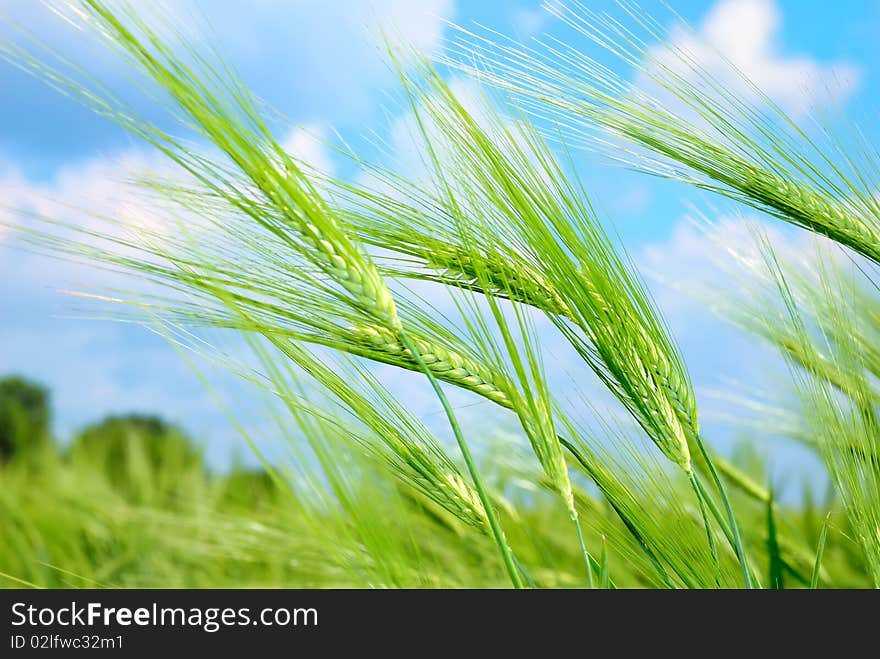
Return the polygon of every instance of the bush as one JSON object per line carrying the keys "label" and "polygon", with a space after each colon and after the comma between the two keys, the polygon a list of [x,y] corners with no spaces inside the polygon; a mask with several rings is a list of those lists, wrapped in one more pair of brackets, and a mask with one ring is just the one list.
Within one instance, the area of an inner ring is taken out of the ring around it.
{"label": "bush", "polygon": [[109,481],[124,494],[131,495],[137,498],[148,498],[154,494],[162,496],[179,491],[180,484],[191,479],[194,471],[202,472],[202,455],[191,439],[179,429],[156,416],[130,414],[119,416],[111,416],[83,430],[71,445],[70,456],[74,462],[89,463],[104,471]]}
{"label": "bush", "polygon": [[222,500],[232,505],[250,509],[254,509],[261,505],[272,504],[278,500],[280,491],[277,485],[266,471],[262,469],[250,469],[242,467],[235,467],[222,480]]}
{"label": "bush", "polygon": [[4,462],[38,448],[45,448],[48,444],[50,420],[49,401],[49,393],[44,387],[20,377],[13,376],[0,380],[0,461]]}

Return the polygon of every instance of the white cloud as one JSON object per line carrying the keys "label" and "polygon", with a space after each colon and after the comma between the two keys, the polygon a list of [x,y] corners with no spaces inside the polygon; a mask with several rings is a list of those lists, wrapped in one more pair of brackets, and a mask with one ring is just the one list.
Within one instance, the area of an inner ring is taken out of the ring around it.
{"label": "white cloud", "polygon": [[[413,110],[408,110],[394,119],[388,130],[387,146],[391,160],[387,165],[410,181],[419,180],[430,174],[429,165],[430,152],[426,147],[426,135],[434,153],[441,162],[445,159],[440,145],[449,144],[448,137],[425,106],[434,97],[428,96],[429,101],[419,100],[420,124]],[[474,79],[465,77],[454,77],[446,82],[450,92],[466,111],[486,133],[493,137],[497,135],[498,143],[502,145],[504,140],[513,139],[524,153],[529,155],[532,147],[520,133],[514,121],[504,114],[503,110],[495,107],[492,100]],[[510,135],[500,135],[499,129],[509,130]],[[360,183],[367,184],[370,179],[361,179]],[[450,169],[455,164],[446,164]],[[446,102],[441,100],[441,107]]]}
{"label": "white cloud", "polygon": [[511,20],[516,36],[523,38],[532,37],[543,31],[564,10],[565,0],[544,0],[531,7],[521,7],[514,9],[511,15]]}
{"label": "white cloud", "polygon": [[0,241],[1,243],[7,231],[7,226],[13,224],[16,218],[15,209],[21,206],[29,195],[30,187],[17,169],[11,166],[0,163]]}
{"label": "white cloud", "polygon": [[427,54],[433,54],[441,47],[446,21],[453,17],[455,4],[452,0],[420,0],[416,2],[409,0],[384,0],[379,3],[364,2],[360,0],[349,0],[342,3],[344,8],[357,14],[364,11],[372,11],[376,22],[370,21],[369,15],[365,16],[366,21],[372,23],[370,33],[378,43],[382,43],[382,32],[402,38],[410,45]]}
{"label": "white cloud", "polygon": [[[389,146],[393,160],[393,169],[412,180],[427,174],[426,151],[420,125],[413,111],[408,111],[395,119],[389,129]],[[485,99],[478,84],[473,79],[457,77],[448,82],[449,89],[466,111],[479,120],[486,116]],[[442,143],[439,127],[423,115],[424,128],[431,143]],[[426,108],[422,107],[419,111],[424,112]]]}
{"label": "white cloud", "polygon": [[137,151],[129,151],[110,157],[96,158],[62,167],[52,179],[45,183],[29,182],[13,169],[8,169],[6,175],[0,168],[0,190],[6,207],[4,219],[11,224],[26,223],[29,214],[89,228],[115,229],[119,231],[140,230],[156,231],[165,228],[162,212],[163,208],[156,199],[135,183],[136,179],[146,176],[177,177],[182,175],[169,165],[167,160],[158,155]]}
{"label": "white cloud", "polygon": [[41,255],[21,253],[13,259],[22,244],[16,237],[15,226],[44,233],[56,241],[67,241],[70,245],[112,250],[114,255],[144,258],[146,253],[139,249],[109,243],[96,236],[118,239],[146,247],[157,238],[175,234],[184,225],[188,231],[199,231],[203,225],[183,207],[137,184],[136,179],[147,176],[169,181],[186,182],[186,178],[157,154],[133,151],[63,167],[51,181],[34,183],[14,173],[3,175],[0,167],[0,198],[7,209],[0,208],[0,223],[6,222],[14,229],[0,236],[0,277],[8,276],[20,294],[49,295],[60,313],[67,315],[72,308],[82,309],[85,305],[55,292],[65,289],[106,293],[136,288],[150,291],[150,285],[134,278],[129,274],[112,271],[96,262],[87,266],[71,255],[58,254],[59,258],[47,258]]}
{"label": "white cloud", "polygon": [[[217,50],[222,58],[236,69],[250,88],[259,96],[297,121],[353,119],[373,110],[375,91],[395,83],[385,50],[385,38],[433,56],[443,45],[444,30],[455,14],[455,0],[337,0],[317,3],[311,0],[252,0],[244,11],[239,0],[162,0],[158,9],[155,3],[135,3],[150,25],[162,32],[162,19],[191,41],[204,40]],[[20,25],[103,82],[119,85],[130,85],[130,70],[125,60],[99,46],[100,39],[54,16],[41,3],[30,0],[2,0],[0,10],[0,41],[13,33],[2,21]],[[0,83],[4,72],[0,66]]]}
{"label": "white cloud", "polygon": [[744,88],[742,79],[730,70],[730,64],[765,93],[793,115],[804,114],[815,106],[831,99],[842,104],[859,86],[861,74],[855,65],[845,61],[822,63],[805,55],[788,55],[783,53],[779,37],[782,20],[782,13],[774,0],[720,0],[707,14],[695,35],[680,28],[674,29],[668,44],[672,50],[663,49],[653,51],[661,63],[677,68],[682,67],[673,50],[679,49],[695,60],[702,67],[714,75],[722,77],[722,82]]}
{"label": "white cloud", "polygon": [[[225,417],[185,360],[162,338],[128,323],[89,322],[82,317],[118,317],[122,310],[108,306],[96,306],[57,292],[61,288],[103,292],[117,287],[149,292],[151,284],[75,262],[36,255],[16,248],[19,244],[10,236],[0,240],[0,334],[0,363],[7,372],[20,372],[52,387],[59,428],[64,434],[101,415],[131,410],[160,413],[211,440],[210,458],[220,464],[226,463],[230,447],[241,444]],[[160,230],[174,225],[152,198],[127,182],[146,173],[168,176],[176,175],[159,156],[134,151],[67,166],[43,184],[29,181],[13,168],[0,163],[0,205],[0,220],[16,225],[29,225],[28,213],[43,214],[52,219],[103,232],[124,233],[137,228]],[[248,419],[252,414],[237,378],[215,366],[209,368],[213,391],[235,391],[223,397],[242,403],[235,411]],[[191,356],[201,369],[210,367]],[[52,230],[53,235],[64,236],[62,229]],[[108,221],[98,220],[95,215],[107,215]]]}
{"label": "white cloud", "polygon": [[326,131],[320,126],[302,126],[293,129],[281,145],[290,155],[322,173],[332,174],[334,169],[333,162],[326,144]]}
{"label": "white cloud", "polygon": [[[798,273],[788,281],[795,284],[803,277],[818,284],[823,276],[822,266],[834,261],[840,267],[853,267],[843,250],[826,238],[780,223],[769,224],[755,215],[723,215],[710,223],[682,219],[668,239],[644,247],[635,260],[646,273],[655,300],[681,349],[694,381],[700,401],[701,418],[752,430],[760,426],[765,436],[768,428],[788,427],[784,421],[753,405],[786,408],[796,399],[788,366],[776,347],[752,333],[734,326],[732,321],[739,310],[786,317],[775,279],[770,273],[751,227],[756,224],[766,236],[787,273]],[[799,305],[803,302],[795,285],[792,290]]]}
{"label": "white cloud", "polygon": [[777,299],[776,284],[768,269],[762,248],[756,240],[756,228],[766,237],[779,261],[785,265],[795,267],[801,276],[818,276],[816,265],[820,258],[825,264],[832,260],[842,265],[849,257],[837,244],[824,237],[790,226],[777,223],[769,224],[756,215],[722,215],[712,221],[687,217],[681,219],[667,240],[645,245],[636,261],[653,282],[654,295],[660,307],[675,325],[686,327],[689,319],[706,314],[711,303],[750,298],[759,294],[769,295],[768,299]]}
{"label": "white cloud", "polygon": [[[659,306],[665,314],[683,319],[698,313],[705,313],[705,304],[692,295],[708,290],[731,292],[736,286],[730,255],[735,254],[747,265],[759,266],[761,261],[749,225],[759,221],[756,216],[719,216],[709,227],[688,217],[681,219],[666,240],[646,245],[636,261],[652,280],[660,284],[654,287]],[[780,244],[779,235],[773,235],[773,243]]]}
{"label": "white cloud", "polygon": [[533,36],[541,32],[552,15],[541,7],[534,8],[519,8],[514,10],[511,18],[514,30],[519,37],[528,37]]}

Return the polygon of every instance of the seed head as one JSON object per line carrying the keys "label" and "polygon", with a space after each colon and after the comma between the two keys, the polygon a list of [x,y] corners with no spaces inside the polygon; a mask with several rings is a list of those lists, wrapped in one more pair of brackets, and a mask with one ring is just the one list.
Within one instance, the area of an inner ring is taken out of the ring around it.
{"label": "seed head", "polygon": [[[472,391],[507,408],[513,408],[509,394],[510,384],[492,375],[480,364],[451,350],[418,338],[412,338],[411,341],[425,364],[438,379]],[[351,328],[357,344],[387,361],[411,370],[421,370],[416,361],[394,333],[380,326],[360,326]]]}

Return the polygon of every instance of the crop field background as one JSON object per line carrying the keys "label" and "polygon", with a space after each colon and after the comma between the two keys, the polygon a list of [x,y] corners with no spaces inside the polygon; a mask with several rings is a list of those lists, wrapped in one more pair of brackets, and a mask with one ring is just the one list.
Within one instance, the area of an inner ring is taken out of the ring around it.
{"label": "crop field background", "polygon": [[0,374],[0,544],[0,585],[7,587],[292,588],[876,588],[880,586],[880,159],[877,148],[880,5],[870,2],[815,3],[774,0],[551,2],[398,1],[258,4],[245,15],[236,2],[7,1],[0,10]]}

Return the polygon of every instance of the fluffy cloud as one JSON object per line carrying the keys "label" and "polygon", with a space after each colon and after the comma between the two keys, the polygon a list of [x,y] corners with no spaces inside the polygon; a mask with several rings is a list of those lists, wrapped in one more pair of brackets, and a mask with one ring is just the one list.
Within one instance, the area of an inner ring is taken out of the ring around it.
{"label": "fluffy cloud", "polygon": [[363,19],[370,26],[369,31],[373,39],[381,43],[382,32],[395,34],[423,53],[433,54],[440,48],[446,23],[454,14],[454,0],[423,0],[416,2],[409,0],[387,0],[377,4],[363,2],[359,0],[351,0],[343,3],[356,14],[369,10],[375,18],[372,22],[368,13]]}
{"label": "fluffy cloud", "polygon": [[[393,169],[411,179],[419,178],[427,173],[426,153],[422,131],[414,111],[407,111],[392,121],[389,131],[389,146]],[[469,113],[478,118],[485,117],[484,98],[478,84],[470,78],[457,77],[448,82],[449,88],[456,98]],[[423,115],[424,129],[430,141],[436,142],[441,138],[440,129]],[[424,112],[425,108],[420,108],[420,112]]]}
{"label": "fluffy cloud", "polygon": [[[431,56],[442,47],[445,28],[455,14],[455,0],[335,0],[321,3],[308,0],[254,0],[245,6],[234,0],[165,0],[155,3],[135,3],[151,24],[159,27],[163,18],[194,42],[205,41],[238,72],[255,94],[296,122],[359,123],[376,108],[376,93],[396,82],[385,51],[385,39],[410,46]],[[51,14],[46,4],[27,0],[3,0],[0,4],[0,41],[15,38],[16,31],[9,25],[17,25],[76,64],[124,98],[136,101],[136,108],[152,119],[160,109],[133,89],[131,71],[126,61],[102,47],[98,38]],[[29,126],[29,116],[58,101],[57,93],[19,74],[12,66],[0,64],[0,87],[14,99],[0,106],[0,118]],[[48,137],[33,129],[25,133],[31,144],[17,135],[3,136],[0,148],[15,145],[17,154],[32,146],[33,140],[42,139],[48,144],[77,145],[80,153],[95,152],[95,135],[83,136],[71,135],[50,124],[39,129],[53,134]],[[101,134],[100,126],[91,126],[92,133]]]}
{"label": "fluffy cloud", "polygon": [[[644,247],[635,259],[646,274],[656,301],[681,349],[697,389],[702,420],[710,420],[728,431],[737,427],[753,430],[759,428],[763,437],[793,426],[802,415],[791,406],[797,400],[788,367],[777,349],[762,339],[733,325],[729,315],[741,302],[750,309],[771,309],[780,302],[777,284],[769,273],[753,230],[756,226],[765,234],[783,265],[799,265],[797,276],[821,278],[823,271],[815,266],[820,253],[823,265],[833,260],[841,267],[851,267],[850,255],[827,239],[782,223],[767,223],[755,215],[722,215],[710,223],[703,220],[682,219],[668,239]],[[793,417],[787,418],[785,410],[795,410]],[[786,459],[803,460],[795,454]]]}
{"label": "fluffy cloud", "polygon": [[[8,227],[26,223],[29,216],[39,216],[93,230],[117,234],[134,231],[163,232],[169,230],[182,211],[179,207],[170,205],[138,184],[138,180],[148,178],[186,182],[185,173],[157,151],[130,150],[110,156],[94,158],[64,166],[47,182],[30,182],[13,164],[0,162],[0,241],[8,232]],[[294,157],[323,172],[332,173],[334,168],[332,157],[326,144],[327,136],[324,127],[312,125],[294,128],[282,142],[282,146]]]}
{"label": "fluffy cloud", "polygon": [[[760,267],[761,260],[750,226],[759,221],[756,216],[720,216],[710,225],[689,217],[682,218],[666,240],[648,244],[642,248],[640,257],[635,260],[655,284],[655,296],[664,313],[678,321],[683,321],[705,313],[705,305],[693,295],[710,290],[731,292],[737,287],[731,260],[739,261],[745,267]],[[770,229],[772,242],[777,245],[782,242],[778,233]]]}
{"label": "fluffy cloud", "polygon": [[[0,192],[7,207],[0,215],[0,227],[4,222],[12,229],[0,236],[0,298],[4,297],[10,312],[0,311],[0,333],[14,333],[29,323],[38,328],[28,330],[41,334],[55,325],[48,317],[49,313],[69,316],[74,309],[78,315],[122,316],[124,312],[119,308],[58,293],[67,290],[109,294],[135,290],[146,295],[154,291],[154,285],[127,272],[118,272],[88,256],[80,257],[55,251],[54,243],[65,243],[70,246],[112,251],[114,255],[144,259],[143,250],[110,243],[97,236],[110,237],[136,245],[148,246],[152,241],[175,235],[184,225],[189,233],[201,231],[204,225],[195,213],[138,184],[137,180],[146,177],[186,183],[187,179],[158,155],[135,150],[64,167],[50,180],[40,183],[31,182],[13,173],[0,178]],[[44,242],[39,254],[20,249],[27,243],[18,239],[16,228],[46,233],[53,243]],[[26,314],[41,308],[46,315],[25,321]],[[16,349],[24,350],[28,343],[17,343]],[[96,328],[89,333],[98,336],[102,331]],[[52,259],[43,253],[51,249]]]}
{"label": "fluffy cloud", "polygon": [[541,7],[534,8],[518,8],[513,11],[511,19],[515,33],[522,38],[533,36],[539,33],[546,25],[551,15],[546,10]]}
{"label": "fluffy cloud", "polygon": [[15,209],[22,205],[29,193],[29,185],[18,170],[10,165],[0,165],[0,241],[1,243],[10,225],[15,221]]}
{"label": "fluffy cloud", "polygon": [[514,9],[511,15],[511,22],[516,36],[522,38],[532,37],[543,31],[562,11],[566,0],[542,0],[532,7],[519,7]]}
{"label": "fluffy cloud", "polygon": [[295,107],[301,119],[318,118],[331,121],[352,119],[372,110],[376,88],[395,83],[387,62],[385,40],[410,46],[431,56],[441,48],[446,22],[454,18],[454,0],[375,0],[337,0],[330,2],[313,2],[306,0],[258,0],[243,11],[241,3],[224,1],[201,4],[202,12],[209,17],[215,34],[211,39],[239,69],[258,94],[284,109]]}
{"label": "fluffy cloud", "polygon": [[704,218],[685,217],[681,219],[667,240],[645,245],[636,261],[653,282],[656,299],[673,324],[691,332],[693,328],[693,319],[707,314],[709,302],[755,295],[762,291],[776,300],[776,285],[768,269],[762,249],[756,238],[756,229],[767,239],[781,263],[798,268],[798,272],[804,276],[817,272],[816,263],[833,261],[843,266],[850,257],[840,246],[826,238],[782,223],[768,223],[755,214],[727,215],[722,214],[710,222]]}
{"label": "fluffy cloud", "polygon": [[819,103],[829,100],[829,96],[842,104],[858,87],[861,75],[858,67],[848,62],[821,63],[805,55],[787,55],[783,53],[779,37],[782,15],[774,0],[721,0],[709,12],[700,25],[696,35],[679,28],[674,29],[667,47],[653,53],[663,64],[679,67],[680,63],[673,51],[681,50],[713,74],[722,77],[725,83],[744,87],[743,82],[731,69],[730,64],[765,93],[794,115],[803,114]]}
{"label": "fluffy cloud", "polygon": [[[387,144],[390,158],[389,167],[411,181],[420,179],[428,174],[430,152],[425,145],[427,141],[440,161],[444,161],[444,153],[440,149],[442,144],[448,144],[448,139],[442,128],[430,114],[425,101],[421,99],[419,106],[421,126],[413,110],[409,110],[396,117],[389,127]],[[492,137],[499,129],[499,124],[510,131],[510,135],[498,135],[499,143],[511,137],[526,155],[530,155],[531,145],[521,136],[514,121],[504,113],[504,108],[498,108],[477,82],[471,78],[456,76],[446,82],[449,90],[464,109]],[[541,167],[534,155],[536,170]],[[361,183],[368,182],[362,178]],[[441,108],[444,102],[440,101]]]}
{"label": "fluffy cloud", "polygon": [[163,208],[157,199],[136,184],[136,180],[147,175],[168,178],[181,176],[162,158],[155,154],[132,150],[113,156],[93,159],[63,167],[46,183],[35,183],[26,179],[12,167],[0,168],[0,190],[5,208],[0,216],[0,223],[11,225],[28,223],[27,217],[36,216],[79,226],[83,228],[116,232],[134,230],[159,231],[164,229]]}
{"label": "fluffy cloud", "polygon": [[282,147],[295,158],[307,164],[321,172],[332,174],[334,169],[333,161],[326,145],[327,133],[321,126],[302,126],[292,130],[288,136],[282,143]]}
{"label": "fluffy cloud", "polygon": [[[189,404],[206,418],[209,413],[198,397],[195,379],[169,347],[163,351],[161,339],[149,337],[143,330],[117,323],[77,321],[61,318],[82,311],[82,304],[55,291],[63,287],[92,289],[109,287],[120,281],[108,273],[67,261],[42,257],[19,249],[9,232],[0,242],[0,320],[0,363],[5,371],[18,371],[52,386],[62,434],[99,414],[128,409],[158,411],[184,420]],[[64,168],[52,179],[42,184],[29,181],[10,167],[0,166],[0,198],[4,207],[0,213],[0,222],[15,226],[31,224],[28,214],[44,215],[55,220],[74,223],[84,228],[107,229],[93,214],[103,214],[115,219],[111,226],[123,230],[156,222],[145,201],[122,181],[157,166],[149,156],[133,152],[113,158],[97,159]],[[192,390],[185,406],[168,382],[170,372],[177,384],[189,381]],[[200,425],[203,419],[198,417],[193,425]]]}

